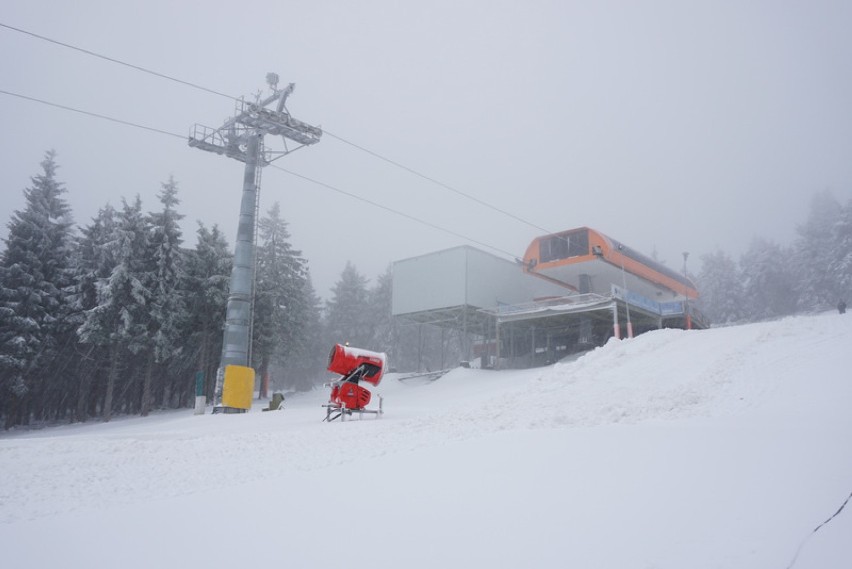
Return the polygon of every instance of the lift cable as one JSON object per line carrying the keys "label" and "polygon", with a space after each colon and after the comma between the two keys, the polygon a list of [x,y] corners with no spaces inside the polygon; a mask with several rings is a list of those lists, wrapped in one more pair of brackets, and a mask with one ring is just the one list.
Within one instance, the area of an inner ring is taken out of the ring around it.
{"label": "lift cable", "polygon": [[[549,234],[554,232],[463,191],[449,185],[378,153],[346,139],[327,130],[323,129],[325,134],[341,142],[387,163],[410,173],[480,205],[502,214],[524,224]],[[0,27],[11,30],[95,57],[178,83],[233,100],[241,99],[191,82],[183,80],[136,65],[132,64],[82,48],[50,38],[0,22]]]}
{"label": "lift cable", "polygon": [[552,233],[551,231],[516,215],[482,200],[411,168],[343,138],[325,129],[323,129],[324,134],[370,155],[376,158],[392,165],[439,186],[451,192],[468,199],[478,204],[493,210],[546,233]]}
{"label": "lift cable", "polygon": [[353,198],[389,212],[432,228],[452,235],[500,253],[514,259],[518,257],[512,253],[498,247],[493,246],[465,235],[405,213],[352,193],[346,191],[331,185],[273,164],[269,164],[270,167],[281,171],[311,183],[341,194]]}
{"label": "lift cable", "polygon": [[[514,258],[513,254],[498,247],[493,246],[449,229],[392,208],[383,205],[355,194],[284,168],[271,164],[269,166],[301,179],[330,190],[364,202],[376,207],[426,226],[452,235],[508,256]],[[165,135],[183,140],[188,137],[176,133],[104,115],[51,102],[45,100],[0,89],[0,93],[57,108],[116,123]]]}
{"label": "lift cable", "polygon": [[24,34],[64,47],[98,58],[162,78],[207,92],[234,100],[238,100],[239,98],[187,81],[183,80],[139,66],[94,52],[86,49],[62,42],[19,28],[0,22],[0,27],[15,31]]}
{"label": "lift cable", "polygon": [[45,100],[16,93],[0,89],[0,93],[11,96],[43,104],[49,106],[90,116],[113,122],[175,137],[186,140],[186,136],[156,128],[143,125],[92,112],[79,109],[51,102]]}

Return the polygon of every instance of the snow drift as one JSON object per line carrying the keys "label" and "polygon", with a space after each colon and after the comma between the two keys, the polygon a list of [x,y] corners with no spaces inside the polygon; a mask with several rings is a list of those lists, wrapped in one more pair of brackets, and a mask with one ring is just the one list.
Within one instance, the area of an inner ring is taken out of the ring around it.
{"label": "snow drift", "polygon": [[660,330],[625,341],[613,341],[573,361],[535,370],[493,372],[460,368],[432,383],[410,386],[389,373],[379,390],[385,401],[384,419],[322,424],[325,390],[290,398],[281,412],[194,416],[191,410],[3,435],[0,441],[0,548],[9,567],[184,567],[190,564],[211,567],[272,564],[288,567],[399,567],[770,568],[839,567],[852,566],[852,511],[843,511],[816,533],[812,530],[836,512],[852,489],[852,376],[852,317],[829,313],[744,326],[702,331]]}

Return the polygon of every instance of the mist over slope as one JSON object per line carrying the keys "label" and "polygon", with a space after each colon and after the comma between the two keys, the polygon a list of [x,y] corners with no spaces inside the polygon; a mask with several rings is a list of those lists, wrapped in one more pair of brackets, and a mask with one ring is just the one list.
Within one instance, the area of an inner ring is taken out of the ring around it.
{"label": "mist over slope", "polygon": [[384,419],[323,424],[325,391],[291,397],[282,412],[194,416],[187,410],[140,418],[7,434],[0,438],[0,547],[15,566],[130,567],[280,563],[292,567],[322,567],[335,562],[351,567],[542,567],[787,567],[802,546],[794,567],[852,567],[852,512],[844,511],[808,539],[852,491],[852,350],[852,318],[829,313],[706,331],[659,330],[627,341],[613,341],[573,361],[539,369],[516,371],[455,370],[433,383],[413,385],[389,374],[375,391],[384,396]]}

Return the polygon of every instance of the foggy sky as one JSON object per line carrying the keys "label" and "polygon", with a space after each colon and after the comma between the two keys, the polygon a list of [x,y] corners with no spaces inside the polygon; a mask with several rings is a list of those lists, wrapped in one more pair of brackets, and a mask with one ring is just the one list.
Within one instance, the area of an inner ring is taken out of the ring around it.
{"label": "foggy sky", "polygon": [[[537,234],[589,225],[680,270],[686,250],[694,272],[700,255],[722,249],[738,258],[755,236],[790,244],[815,192],[828,189],[842,202],[852,196],[852,3],[842,1],[776,2],[636,2],[456,1],[259,2],[240,9],[235,3],[152,0],[144,2],[4,0],[0,22],[236,96],[255,94],[272,70],[297,88],[286,104],[292,115],[511,213],[536,227],[492,211],[329,137],[276,162],[280,166],[519,256]],[[77,224],[87,225],[101,206],[140,194],[145,211],[159,210],[159,186],[173,174],[179,183],[185,246],[195,245],[196,220],[219,225],[233,247],[244,165],[188,146],[186,141],[0,95],[3,136],[0,140],[3,236],[12,211],[24,207],[23,193],[47,149],[54,148]],[[217,127],[234,112],[233,101],[116,65],[0,27],[1,89],[181,134],[196,123]],[[371,280],[396,260],[469,242],[267,167],[261,189],[262,211],[279,201],[295,245],[309,261],[317,292],[326,298],[348,259]]]}

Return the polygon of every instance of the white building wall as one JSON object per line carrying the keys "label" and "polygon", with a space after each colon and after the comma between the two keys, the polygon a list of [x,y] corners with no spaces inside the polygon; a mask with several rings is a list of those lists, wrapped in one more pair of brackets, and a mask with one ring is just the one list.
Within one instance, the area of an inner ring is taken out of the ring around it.
{"label": "white building wall", "polygon": [[469,246],[462,246],[395,262],[393,266],[393,315],[399,315],[466,305],[478,308],[494,308],[499,304],[516,304],[530,301],[537,297],[566,295],[571,291],[524,273],[519,265]]}
{"label": "white building wall", "polygon": [[393,264],[392,311],[393,315],[413,313],[438,308],[459,306],[465,304],[466,256],[465,249],[460,247],[398,261]]}

